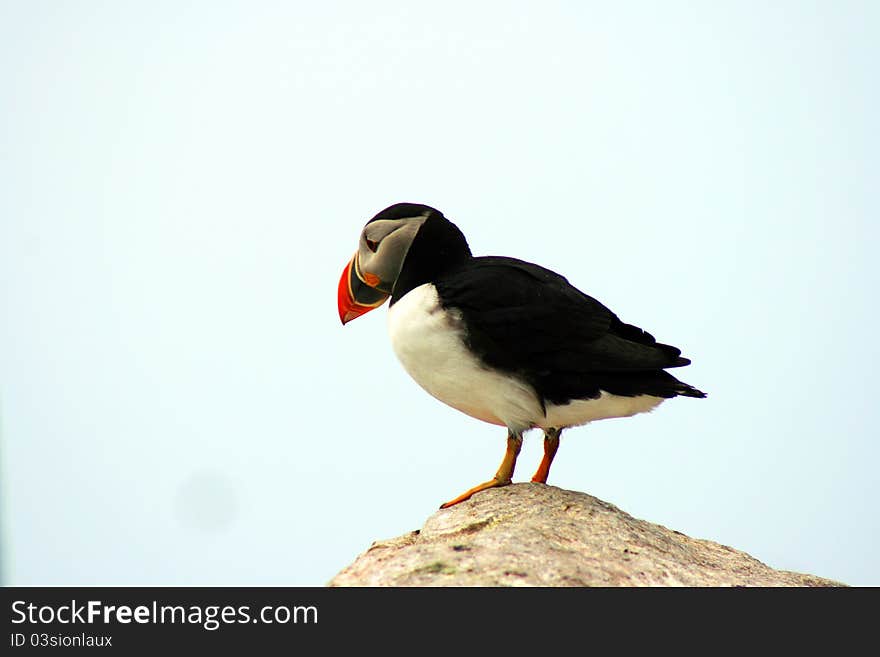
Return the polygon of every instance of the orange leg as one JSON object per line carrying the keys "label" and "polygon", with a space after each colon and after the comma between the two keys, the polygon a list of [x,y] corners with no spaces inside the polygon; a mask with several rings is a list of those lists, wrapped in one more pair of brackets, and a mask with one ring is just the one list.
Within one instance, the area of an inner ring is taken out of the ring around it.
{"label": "orange leg", "polygon": [[559,446],[560,429],[551,428],[545,431],[544,446],[544,456],[538,468],[531,481],[538,483],[546,483],[551,465]]}
{"label": "orange leg", "polygon": [[507,449],[503,460],[494,478],[478,485],[470,489],[452,500],[441,505],[441,509],[447,508],[468,499],[476,493],[494,487],[506,486],[511,483],[516,463],[522,444],[522,436],[518,434],[509,433],[507,440]]}

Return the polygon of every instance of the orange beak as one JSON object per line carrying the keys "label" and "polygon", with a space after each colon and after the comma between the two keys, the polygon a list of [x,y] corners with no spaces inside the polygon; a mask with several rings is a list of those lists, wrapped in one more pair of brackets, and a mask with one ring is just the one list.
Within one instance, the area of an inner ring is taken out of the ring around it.
{"label": "orange beak", "polygon": [[[382,305],[390,295],[376,289],[366,281],[361,278],[356,263],[357,255],[355,255],[343,270],[338,287],[338,307],[340,319],[343,325],[352,320]],[[371,283],[375,284],[379,282],[377,277],[373,275],[365,276]]]}

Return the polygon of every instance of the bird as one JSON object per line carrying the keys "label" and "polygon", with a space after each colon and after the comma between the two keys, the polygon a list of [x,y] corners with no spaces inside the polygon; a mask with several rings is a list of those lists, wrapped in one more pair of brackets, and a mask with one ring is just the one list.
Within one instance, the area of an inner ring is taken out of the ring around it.
{"label": "bird", "polygon": [[652,411],[665,400],[676,397],[705,398],[706,394],[665,371],[691,364],[679,348],[658,342],[645,330],[622,321],[603,304],[571,285],[565,277],[544,267],[512,257],[474,256],[462,231],[440,211],[428,205],[407,202],[390,205],[371,218],[360,233],[357,250],[343,270],[338,286],[338,312],[343,325],[389,302],[387,318],[389,336],[394,353],[410,377],[429,394],[449,406],[478,420],[507,429],[506,451],[495,476],[441,505],[441,509],[461,503],[480,491],[511,484],[525,431],[538,428],[544,432],[544,455],[531,481],[545,484],[564,430],[602,419],[625,417]]}

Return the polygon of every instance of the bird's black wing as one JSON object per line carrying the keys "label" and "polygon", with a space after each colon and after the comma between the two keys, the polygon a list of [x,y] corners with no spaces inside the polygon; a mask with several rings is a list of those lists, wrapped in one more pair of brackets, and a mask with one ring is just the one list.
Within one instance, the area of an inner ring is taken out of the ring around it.
{"label": "bird's black wing", "polygon": [[637,327],[624,323],[604,305],[574,287],[562,276],[537,265],[506,257],[480,257],[472,259],[435,281],[441,299],[447,307],[458,310],[464,319],[467,345],[489,366],[518,375],[528,381],[544,399],[553,403],[564,403],[570,400],[596,397],[601,390],[624,395],[649,394],[666,397],[684,394],[703,395],[662,370],[689,364],[676,347],[659,343],[648,333]]}

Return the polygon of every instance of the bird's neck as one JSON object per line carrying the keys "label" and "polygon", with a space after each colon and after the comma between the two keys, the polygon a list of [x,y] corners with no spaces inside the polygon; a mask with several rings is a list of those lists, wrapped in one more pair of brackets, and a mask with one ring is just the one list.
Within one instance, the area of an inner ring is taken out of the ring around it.
{"label": "bird's neck", "polygon": [[464,236],[457,226],[438,213],[428,217],[416,236],[406,256],[400,274],[394,284],[390,306],[407,293],[420,285],[434,281],[445,272],[472,258],[470,249]]}

